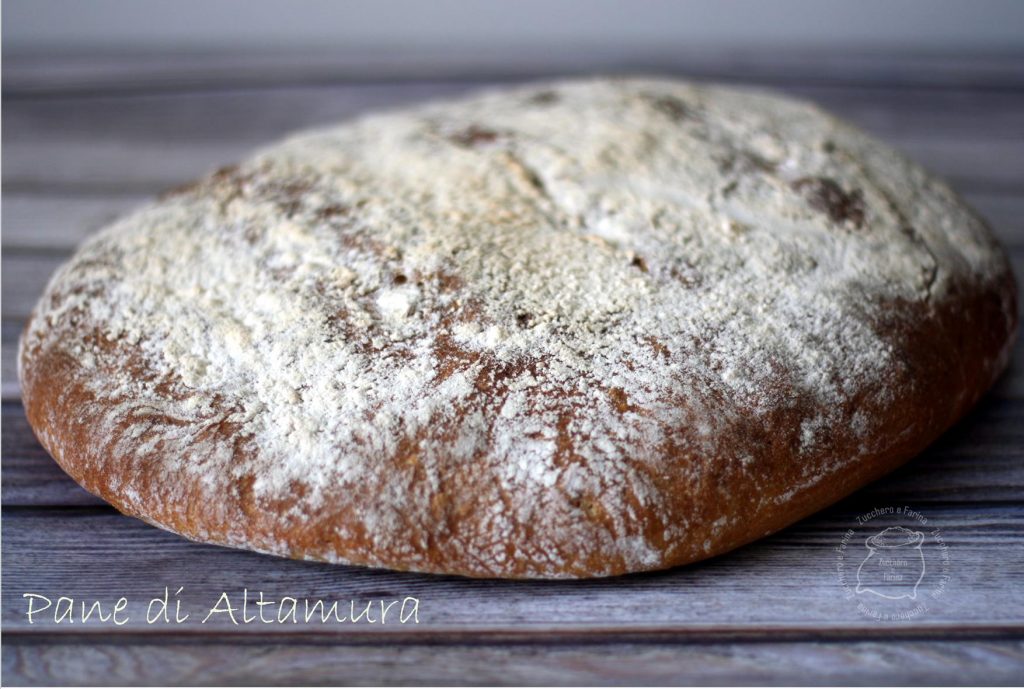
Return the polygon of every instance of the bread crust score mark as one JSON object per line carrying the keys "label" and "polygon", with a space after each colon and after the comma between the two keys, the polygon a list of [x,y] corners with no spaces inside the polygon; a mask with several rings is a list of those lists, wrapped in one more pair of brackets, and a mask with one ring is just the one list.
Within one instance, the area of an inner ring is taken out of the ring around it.
{"label": "bread crust score mark", "polygon": [[887,147],[806,103],[764,93],[659,80],[625,79],[547,83],[370,116],[332,128],[302,133],[136,211],[90,239],[52,280],[23,333],[19,363],[26,413],[42,444],[75,480],[122,511],[192,539],[297,558],[484,577],[541,578],[595,577],[670,567],[713,556],[776,531],[852,492],[916,455],[967,411],[1006,366],[1017,326],[1016,288],[1007,258],[983,223],[949,188]]}

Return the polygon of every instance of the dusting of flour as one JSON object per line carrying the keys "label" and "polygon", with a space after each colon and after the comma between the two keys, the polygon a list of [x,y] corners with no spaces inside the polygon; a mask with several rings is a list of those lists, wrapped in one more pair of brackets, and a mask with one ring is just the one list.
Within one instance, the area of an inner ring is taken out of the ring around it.
{"label": "dusting of flour", "polygon": [[[687,449],[713,456],[729,410],[756,418],[794,399],[813,400],[815,412],[800,420],[795,458],[825,442],[842,406],[866,389],[885,391],[883,376],[899,362],[871,319],[873,305],[893,301],[926,303],[942,294],[955,272],[981,272],[992,258],[972,217],[957,214],[949,192],[900,157],[806,104],[755,93],[650,80],[598,80],[543,85],[379,115],[293,137],[188,190],[142,209],[95,236],[53,280],[22,346],[50,346],[71,317],[85,320],[124,357],[138,357],[152,375],[142,380],[89,339],[64,344],[86,371],[103,369],[92,385],[112,430],[142,408],[182,422],[158,437],[122,437],[117,450],[145,456],[161,444],[169,472],[199,472],[212,488],[249,475],[256,498],[284,496],[300,484],[304,491],[289,519],[311,514],[340,486],[375,486],[380,507],[364,511],[361,526],[385,547],[401,547],[400,515],[422,513],[458,463],[484,462],[509,502],[495,502],[485,519],[496,545],[476,555],[497,572],[519,523],[554,513],[553,496],[597,495],[613,520],[627,521],[638,506],[657,514],[660,496],[641,467],[658,467],[675,428],[686,428]],[[203,462],[174,463],[175,452],[202,442],[204,429],[226,422],[256,450],[241,457],[212,446]],[[403,452],[413,437],[425,485],[406,490],[379,477],[380,458]],[[635,534],[612,545],[635,567],[657,561],[656,546]],[[668,537],[684,537],[687,524],[668,524]],[[574,462],[556,461],[569,442]]]}

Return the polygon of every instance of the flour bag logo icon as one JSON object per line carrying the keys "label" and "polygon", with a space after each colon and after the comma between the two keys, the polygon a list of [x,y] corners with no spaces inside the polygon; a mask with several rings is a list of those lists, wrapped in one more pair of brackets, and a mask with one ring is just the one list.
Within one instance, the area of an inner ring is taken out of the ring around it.
{"label": "flour bag logo icon", "polygon": [[855,602],[857,613],[879,622],[904,622],[929,613],[945,595],[951,578],[951,564],[950,549],[939,528],[924,515],[908,505],[896,506],[879,506],[855,517],[855,524],[845,530],[834,549],[834,568],[846,600]]}
{"label": "flour bag logo icon", "polygon": [[864,540],[868,553],[858,568],[856,594],[868,593],[892,600],[906,598],[917,600],[918,587],[925,575],[926,568],[922,545],[925,539],[924,533],[894,525]]}

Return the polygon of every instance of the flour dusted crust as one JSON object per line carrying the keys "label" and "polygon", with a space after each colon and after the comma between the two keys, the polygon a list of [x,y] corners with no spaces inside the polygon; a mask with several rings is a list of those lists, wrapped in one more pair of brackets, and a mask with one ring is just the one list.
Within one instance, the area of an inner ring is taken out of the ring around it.
{"label": "flour dusted crust", "polygon": [[944,185],[888,148],[805,103],[763,93],[667,81],[622,79],[542,84],[368,117],[336,127],[302,133],[134,213],[90,239],[53,279],[23,335],[20,364],[27,415],[41,442],[74,479],[124,512],[196,540],[301,558],[487,577],[589,577],[668,567],[712,556],[782,528],[884,474],[923,449],[967,410],[1005,367],[1016,326],[1016,289],[1007,260],[982,222]]}

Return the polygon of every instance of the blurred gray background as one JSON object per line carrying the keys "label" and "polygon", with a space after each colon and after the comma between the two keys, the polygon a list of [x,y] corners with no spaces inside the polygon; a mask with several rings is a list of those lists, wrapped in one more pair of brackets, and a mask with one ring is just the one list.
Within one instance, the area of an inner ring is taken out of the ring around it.
{"label": "blurred gray background", "polygon": [[71,52],[186,51],[200,48],[211,51],[317,49],[425,49],[457,51],[547,47],[560,49],[666,50],[701,46],[866,47],[913,52],[977,51],[986,53],[1020,49],[1024,43],[1024,1],[1008,0],[697,0],[673,2],[666,0],[525,0],[517,2],[454,0],[385,0],[379,1],[277,0],[7,0],[3,4],[3,42],[6,55]]}

